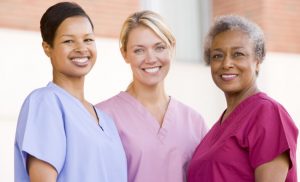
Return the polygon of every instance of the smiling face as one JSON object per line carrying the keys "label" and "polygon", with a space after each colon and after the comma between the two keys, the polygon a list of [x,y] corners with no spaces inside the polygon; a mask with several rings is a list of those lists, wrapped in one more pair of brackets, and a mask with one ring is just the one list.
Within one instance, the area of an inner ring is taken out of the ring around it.
{"label": "smiling face", "polygon": [[140,84],[150,86],[156,85],[163,82],[170,68],[171,54],[170,48],[168,48],[166,44],[150,29],[144,26],[138,26],[132,30],[129,34],[128,41],[126,47],[126,52],[121,52],[126,62],[130,64],[132,70],[133,76],[133,84]]}
{"label": "smiling face", "polygon": [[259,62],[256,60],[254,50],[253,44],[248,35],[242,31],[236,30],[231,30],[219,34],[213,39],[212,44],[210,51],[210,59],[211,71],[212,77],[216,85],[226,94],[235,94],[251,92],[257,90],[256,83],[256,73],[259,68]]}
{"label": "smiling face", "polygon": [[50,57],[53,68],[53,79],[76,78],[81,78],[85,76],[91,69],[95,63],[97,54],[96,51],[95,38],[93,30],[91,25],[89,21],[86,17],[78,16],[70,17],[64,20],[57,29],[52,47],[44,41],[43,43],[43,47],[46,54]]}

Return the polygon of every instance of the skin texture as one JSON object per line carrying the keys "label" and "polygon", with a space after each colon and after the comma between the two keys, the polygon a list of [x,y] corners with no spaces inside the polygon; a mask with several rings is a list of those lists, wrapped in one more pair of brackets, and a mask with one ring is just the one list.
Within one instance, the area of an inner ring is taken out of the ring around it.
{"label": "skin texture", "polygon": [[[211,71],[212,77],[216,85],[224,92],[227,103],[227,109],[223,117],[222,122],[228,116],[241,101],[259,91],[256,84],[257,73],[259,70],[259,61],[255,59],[254,47],[252,42],[247,34],[238,30],[231,30],[218,34],[213,40],[211,48]],[[278,156],[270,162],[258,166],[255,170],[255,178],[257,182],[274,182],[285,181],[289,167],[289,157],[287,151]]]}
{"label": "skin texture", "polygon": [[27,160],[28,172],[30,177],[30,181],[33,182],[56,182],[57,174],[57,172],[54,167],[50,165],[50,164],[40,160],[32,156],[29,156]]}
{"label": "skin texture", "polygon": [[[143,26],[139,26],[131,31],[129,35],[127,46],[127,50],[124,54],[123,52],[123,56],[126,62],[130,64],[132,70],[133,76],[135,83],[139,82],[140,84],[151,87],[156,85],[162,83],[164,79],[168,73],[170,66],[171,59],[168,48],[164,42],[150,29]],[[153,72],[147,71],[147,69],[155,69],[158,68],[157,71]]]}
{"label": "skin texture", "polygon": [[288,172],[289,166],[289,156],[288,152],[286,152],[282,154],[276,157],[276,158],[269,162],[261,165],[256,168],[255,173],[255,178],[256,182],[284,182],[286,178]]}
{"label": "skin texture", "polygon": [[[96,54],[95,37],[91,26],[87,18],[78,16],[74,17],[70,17],[63,21],[61,25],[57,28],[56,36],[53,43],[53,47],[51,47],[45,42],[43,42],[43,47],[47,55],[50,59],[53,67],[53,71],[54,81],[59,82],[59,80],[73,80],[73,78],[76,80],[81,77],[84,79],[84,77],[92,68],[95,63],[96,59]],[[82,59],[82,60],[86,59],[86,62],[81,65],[76,64],[75,58]]]}
{"label": "skin texture", "polygon": [[[85,75],[89,73],[95,63],[97,54],[96,49],[94,32],[90,23],[86,17],[78,16],[70,17],[64,20],[58,28],[55,36],[53,45],[52,47],[44,41],[42,45],[45,53],[50,58],[53,69],[53,82],[63,88],[68,92],[79,100],[95,119],[96,122],[99,122],[91,104],[84,99],[84,81]],[[28,171],[31,182],[48,182],[56,181],[57,175],[58,175],[56,169],[51,165],[32,156],[28,156],[27,163]]]}
{"label": "skin texture", "polygon": [[170,68],[171,56],[171,51],[161,39],[150,29],[144,26],[138,26],[132,30],[129,34],[126,52],[121,52],[125,60],[131,67],[133,78],[133,82],[128,88],[127,92],[140,101],[150,112],[156,119],[162,125],[164,115],[168,105],[169,98],[165,92],[164,84],[164,80],[167,75]]}
{"label": "skin texture", "polygon": [[227,104],[227,110],[226,114],[229,114],[242,100],[251,95],[255,93],[258,89],[256,83],[256,72],[259,68],[259,62],[255,58],[253,50],[253,46],[247,34],[240,31],[234,30],[236,31],[228,31],[218,34],[214,39],[212,43],[211,52],[211,71],[212,77],[215,83],[224,93],[226,98]]}

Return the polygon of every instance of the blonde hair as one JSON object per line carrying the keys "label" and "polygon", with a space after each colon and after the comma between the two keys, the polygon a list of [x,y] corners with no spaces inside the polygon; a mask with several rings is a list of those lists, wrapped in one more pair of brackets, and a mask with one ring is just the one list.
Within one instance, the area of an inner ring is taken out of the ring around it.
{"label": "blonde hair", "polygon": [[170,29],[164,22],[161,16],[158,14],[152,11],[148,10],[144,10],[144,11],[135,12],[128,17],[123,24],[120,35],[120,49],[125,52],[127,51],[127,47],[128,39],[130,32],[135,28],[139,26],[144,26],[152,30],[157,36],[163,40],[163,41],[167,46],[167,47],[172,49],[175,47],[176,41],[174,36]]}

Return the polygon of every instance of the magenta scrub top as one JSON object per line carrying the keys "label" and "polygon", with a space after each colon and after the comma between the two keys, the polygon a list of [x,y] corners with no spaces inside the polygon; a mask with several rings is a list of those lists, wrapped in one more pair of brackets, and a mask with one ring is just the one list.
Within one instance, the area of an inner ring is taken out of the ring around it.
{"label": "magenta scrub top", "polygon": [[196,150],[190,163],[188,173],[188,182],[194,182],[205,181],[209,182],[236,181],[254,182],[256,178],[254,174],[256,167],[267,162],[271,161],[279,155],[288,150],[291,163],[286,182],[297,182],[296,167],[296,146],[298,131],[292,119],[282,105],[270,98],[264,93],[261,92],[249,97],[240,103],[232,113],[220,125],[220,120],[213,126]]}
{"label": "magenta scrub top", "polygon": [[122,92],[117,95],[95,106],[110,115],[116,123],[125,151],[127,159],[128,173],[128,182],[181,182],[186,181],[186,174],[187,166],[197,145],[200,143],[207,130],[201,115],[196,112],[187,106],[171,98],[161,128],[158,122],[140,102],[126,92]]}

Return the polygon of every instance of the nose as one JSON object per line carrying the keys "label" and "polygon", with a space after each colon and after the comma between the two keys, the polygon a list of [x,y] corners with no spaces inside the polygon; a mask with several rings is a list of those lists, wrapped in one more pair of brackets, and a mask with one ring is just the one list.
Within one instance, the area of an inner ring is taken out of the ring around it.
{"label": "nose", "polygon": [[224,57],[223,64],[223,68],[225,69],[229,69],[233,67],[233,61],[229,55],[227,55]]}
{"label": "nose", "polygon": [[87,47],[84,43],[78,42],[75,47],[74,50],[77,52],[82,52],[87,51]]}
{"label": "nose", "polygon": [[155,63],[157,61],[157,57],[153,51],[147,51],[146,57],[145,58],[145,62],[148,63]]}

